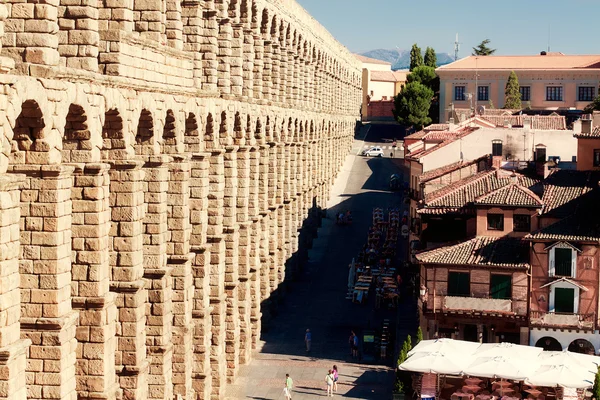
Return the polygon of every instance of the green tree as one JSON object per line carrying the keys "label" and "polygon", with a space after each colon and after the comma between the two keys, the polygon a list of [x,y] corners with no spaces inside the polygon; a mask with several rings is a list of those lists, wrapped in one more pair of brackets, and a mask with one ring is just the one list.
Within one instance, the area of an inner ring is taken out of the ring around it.
{"label": "green tree", "polygon": [[417,82],[422,84],[430,88],[435,92],[439,90],[439,78],[432,67],[423,65],[415,68],[411,73],[407,75],[407,83]]}
{"label": "green tree", "polygon": [[437,66],[437,59],[436,54],[433,48],[429,47],[427,47],[425,52],[424,61],[424,65],[435,69]]}
{"label": "green tree", "polygon": [[472,55],[481,56],[486,56],[491,55],[495,53],[496,49],[492,49],[487,46],[490,42],[490,40],[488,39],[484,39],[480,44],[475,47],[473,47],[473,51]]}
{"label": "green tree", "polygon": [[421,327],[419,326],[417,330],[416,337],[416,341],[415,346],[423,340],[423,333]]}
{"label": "green tree", "polygon": [[412,126],[420,130],[424,125],[430,124],[432,120],[428,114],[430,109],[431,103],[434,93],[432,89],[418,82],[412,82],[406,84],[401,90],[399,94],[394,97],[394,108],[393,112],[394,116],[399,123],[408,126]]}
{"label": "green tree", "polygon": [[600,96],[597,96],[593,101],[593,102],[589,104],[584,108],[583,112],[587,114],[590,114],[594,112],[592,111],[600,111]]}
{"label": "green tree", "polygon": [[419,66],[423,65],[423,58],[421,50],[417,45],[415,42],[412,47],[410,53],[410,65],[409,69],[411,72],[415,68]]}
{"label": "green tree", "polygon": [[410,387],[411,374],[406,371],[402,371],[397,368],[408,358],[408,353],[412,348],[412,342],[411,337],[409,334],[404,342],[397,361],[396,374],[395,391],[398,393],[403,393],[406,387]]}
{"label": "green tree", "polygon": [[600,367],[596,373],[594,382],[592,390],[592,398],[596,400],[600,400]]}
{"label": "green tree", "polygon": [[518,78],[515,72],[511,71],[506,84],[505,91],[505,102],[504,109],[522,109],[521,96]]}

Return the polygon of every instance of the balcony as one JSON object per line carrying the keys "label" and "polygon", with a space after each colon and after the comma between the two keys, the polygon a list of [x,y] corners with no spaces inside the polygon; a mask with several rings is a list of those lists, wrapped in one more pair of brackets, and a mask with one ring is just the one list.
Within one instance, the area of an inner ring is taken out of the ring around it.
{"label": "balcony", "polygon": [[503,316],[523,318],[526,316],[526,305],[523,301],[522,307],[518,306],[510,299],[497,299],[481,297],[438,296],[435,296],[435,308],[433,295],[430,294],[428,299],[429,303],[427,306],[428,312],[438,312],[450,314],[467,314],[476,317],[483,315],[496,316]]}
{"label": "balcony", "polygon": [[532,326],[550,328],[550,327],[561,328],[573,328],[587,330],[594,330],[596,323],[596,315],[593,313],[589,314],[559,313],[540,311],[532,311],[530,313],[530,325]]}

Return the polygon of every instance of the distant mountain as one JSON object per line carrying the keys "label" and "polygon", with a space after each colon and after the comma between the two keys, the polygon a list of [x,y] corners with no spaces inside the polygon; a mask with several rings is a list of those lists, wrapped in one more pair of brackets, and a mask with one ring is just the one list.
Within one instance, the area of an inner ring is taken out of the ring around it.
{"label": "distant mountain", "polygon": [[[410,50],[399,50],[377,49],[361,53],[361,55],[383,61],[390,62],[393,70],[408,69],[410,65]],[[447,53],[436,53],[437,61],[437,65],[440,66],[448,64],[455,60]]]}

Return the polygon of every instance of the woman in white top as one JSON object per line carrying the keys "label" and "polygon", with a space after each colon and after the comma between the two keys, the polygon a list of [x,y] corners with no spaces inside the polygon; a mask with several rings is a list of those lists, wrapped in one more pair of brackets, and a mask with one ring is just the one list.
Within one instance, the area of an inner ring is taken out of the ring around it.
{"label": "woman in white top", "polygon": [[325,380],[327,387],[327,394],[326,394],[329,398],[329,396],[333,397],[333,393],[334,375],[333,376],[332,370],[328,370],[328,372],[325,378]]}

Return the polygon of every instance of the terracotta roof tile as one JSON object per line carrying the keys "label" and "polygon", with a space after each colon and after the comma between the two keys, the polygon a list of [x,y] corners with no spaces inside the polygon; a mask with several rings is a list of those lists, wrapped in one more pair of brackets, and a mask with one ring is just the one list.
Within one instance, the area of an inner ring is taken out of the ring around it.
{"label": "terracotta roof tile", "polygon": [[426,127],[420,131],[413,133],[409,135],[405,136],[405,139],[422,139],[426,137],[430,132],[435,131],[448,131],[449,129],[449,125],[447,124],[433,124],[427,127]]}
{"label": "terracotta roof tile", "polygon": [[[479,129],[481,127],[461,127],[459,130],[453,131],[453,135],[449,135],[450,137],[443,141],[438,145],[430,148],[420,153],[416,159],[430,154],[441,148],[450,144],[457,140],[466,136]],[[413,157],[414,159],[414,154],[409,154],[408,157]]]}
{"label": "terracotta roof tile", "polygon": [[390,65],[391,68],[391,63],[376,59],[372,58],[371,58],[357,54],[355,54],[355,57],[360,61],[364,63],[374,64],[385,65]]}
{"label": "terracotta roof tile", "polygon": [[574,134],[574,137],[579,138],[600,138],[600,126],[595,126],[590,133],[580,133]]}
{"label": "terracotta roof tile", "polygon": [[428,171],[424,173],[419,176],[419,180],[422,184],[431,180],[452,172],[459,169],[479,162],[483,160],[487,159],[492,155],[486,155],[477,159],[468,161],[460,161],[441,167]]}
{"label": "terracotta roof tile", "polygon": [[600,55],[565,55],[551,54],[549,55],[513,56],[470,56],[446,65],[440,67],[435,70],[439,72],[457,70],[484,70],[488,69],[493,70],[506,70],[508,72],[512,70],[559,70],[589,68],[598,68],[598,63],[600,63]]}
{"label": "terracotta roof tile", "polygon": [[502,238],[482,236],[454,245],[442,247],[417,254],[415,258],[422,263],[431,264],[472,265],[498,267],[521,268],[529,268],[529,247],[528,243],[518,238],[512,238],[502,237]]}
{"label": "terracotta roof tile", "polygon": [[422,214],[440,214],[460,212],[471,212],[473,203],[482,196],[511,184],[516,179],[516,184],[529,188],[537,184],[537,180],[533,179],[521,174],[516,174],[512,177],[512,173],[504,170],[490,170],[484,171],[447,186],[426,196],[423,206],[417,211]]}
{"label": "terracotta roof tile", "polygon": [[531,128],[537,130],[567,130],[566,120],[564,116],[543,116],[535,115],[531,116],[521,115],[484,115],[479,117],[495,124],[497,127],[503,127],[507,123],[514,127],[520,127],[524,126],[524,120],[528,118],[531,120]]}
{"label": "terracotta roof tile", "polygon": [[372,71],[371,74],[371,78],[370,76],[371,81],[390,82],[395,82],[399,81],[396,77],[392,71]]}
{"label": "terracotta roof tile", "polygon": [[541,213],[546,216],[558,218],[563,218],[574,213],[578,206],[577,199],[598,187],[598,183],[600,178],[600,172],[590,171],[558,170],[554,170],[541,184],[542,193],[541,197],[544,204]]}
{"label": "terracotta roof tile", "polygon": [[530,190],[516,183],[511,183],[511,184],[479,197],[474,202],[475,204],[503,206],[528,207],[542,207],[542,200],[534,193]]}

